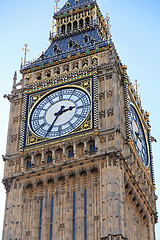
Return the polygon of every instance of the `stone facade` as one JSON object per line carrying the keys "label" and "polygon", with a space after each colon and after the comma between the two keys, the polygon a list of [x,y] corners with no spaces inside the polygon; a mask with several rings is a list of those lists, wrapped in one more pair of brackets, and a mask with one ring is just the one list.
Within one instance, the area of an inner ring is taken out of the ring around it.
{"label": "stone facade", "polygon": [[[121,64],[116,56],[118,56],[113,43],[107,46],[84,54],[79,53],[74,59],[69,55],[65,60],[49,66],[38,67],[30,69],[22,68],[23,80],[17,83],[15,73],[11,95],[4,96],[10,101],[10,110],[8,134],[6,153],[3,157],[5,164],[4,177],[3,181],[6,188],[6,203],[3,236],[2,240],[44,240],[48,239],[63,240],[79,239],[92,240],[120,240],[124,239],[133,240],[142,239],[155,240],[155,234],[154,227],[157,220],[155,201],[154,182],[152,168],[152,155],[150,159],[150,166],[146,168],[135,150],[133,142],[130,137],[129,120],[127,116],[127,100],[129,90],[133,97],[133,101],[138,105],[147,126],[149,126],[148,115],[143,111],[139,100],[126,72],[126,67]],[[91,120],[84,124],[83,131],[62,138],[49,141],[38,140],[35,134],[27,136],[27,127],[26,92],[34,92],[32,99],[34,103],[43,96],[43,89],[49,92],[52,87],[58,88],[69,81],[71,85],[75,85],[79,78],[84,88],[88,87],[87,75],[93,76],[95,93],[92,99],[94,106],[94,125],[92,129],[85,131]],[[98,7],[95,2],[87,16]],[[60,20],[58,20],[57,35],[61,27]],[[102,21],[101,26],[103,37],[104,33]],[[26,145],[23,143],[28,139]],[[95,122],[96,117],[99,123]],[[17,85],[21,85],[20,90]],[[52,35],[50,41],[53,41]]]}

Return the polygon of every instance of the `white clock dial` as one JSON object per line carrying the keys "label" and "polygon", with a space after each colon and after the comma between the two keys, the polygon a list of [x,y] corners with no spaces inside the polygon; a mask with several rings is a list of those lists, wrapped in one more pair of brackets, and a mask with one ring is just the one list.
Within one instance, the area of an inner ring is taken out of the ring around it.
{"label": "white clock dial", "polygon": [[53,91],[44,97],[36,104],[31,111],[30,117],[29,121],[31,130],[37,135],[41,137],[50,138],[54,138],[62,136],[68,134],[73,131],[83,123],[87,117],[90,111],[91,105],[91,101],[89,96],[87,92],[81,88],[75,87],[65,87],[58,90]]}
{"label": "white clock dial", "polygon": [[138,127],[134,119],[132,122],[132,124],[133,132],[134,136],[137,141],[137,146],[141,152],[142,149],[142,144],[141,135],[140,135]]}
{"label": "white clock dial", "polygon": [[130,117],[132,138],[136,149],[142,161],[147,168],[149,161],[149,156],[148,147],[145,135],[141,121],[134,106],[131,103],[130,105]]}

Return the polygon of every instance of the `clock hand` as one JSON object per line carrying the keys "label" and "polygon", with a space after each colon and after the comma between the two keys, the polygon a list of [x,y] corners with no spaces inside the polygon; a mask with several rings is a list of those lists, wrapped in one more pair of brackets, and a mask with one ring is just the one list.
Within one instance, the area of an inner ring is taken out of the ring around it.
{"label": "clock hand", "polygon": [[142,140],[141,140],[139,132],[135,132],[136,135],[140,142],[142,142]]}
{"label": "clock hand", "polygon": [[66,106],[61,106],[61,108],[58,112],[54,114],[55,116],[60,115],[60,114],[65,107]]}
{"label": "clock hand", "polygon": [[75,108],[75,106],[71,106],[67,109],[64,109],[60,114],[61,116],[64,112],[71,111]]}
{"label": "clock hand", "polygon": [[62,113],[63,108],[65,108],[65,106],[61,106],[61,108],[58,112],[54,114],[56,117],[51,125],[48,130],[46,134],[45,133],[45,138],[47,136],[50,131],[53,127],[53,126],[57,120],[58,118]]}

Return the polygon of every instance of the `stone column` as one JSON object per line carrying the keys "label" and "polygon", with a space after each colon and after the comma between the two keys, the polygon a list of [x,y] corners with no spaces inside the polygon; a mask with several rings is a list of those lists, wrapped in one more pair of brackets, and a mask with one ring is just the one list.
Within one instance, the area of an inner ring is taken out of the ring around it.
{"label": "stone column", "polygon": [[44,164],[45,160],[45,152],[43,147],[42,149],[42,164]]}
{"label": "stone column", "polygon": [[24,156],[22,156],[21,159],[21,169],[23,173],[24,171]]}
{"label": "stone column", "polygon": [[32,152],[31,155],[31,163],[33,167],[35,167],[34,156],[34,152]]}
{"label": "stone column", "polygon": [[55,161],[56,157],[55,152],[55,147],[53,145],[52,149],[52,153],[53,165],[55,165]]}
{"label": "stone column", "polygon": [[52,68],[51,71],[51,76],[55,75],[54,74],[54,68]]}
{"label": "stone column", "polygon": [[74,139],[73,144],[74,159],[76,160],[77,158],[76,145],[76,141]]}
{"label": "stone column", "polygon": [[85,137],[84,141],[84,145],[85,155],[87,155],[87,139]]}
{"label": "stone column", "polygon": [[63,160],[65,163],[66,159],[66,151],[65,144],[63,144]]}

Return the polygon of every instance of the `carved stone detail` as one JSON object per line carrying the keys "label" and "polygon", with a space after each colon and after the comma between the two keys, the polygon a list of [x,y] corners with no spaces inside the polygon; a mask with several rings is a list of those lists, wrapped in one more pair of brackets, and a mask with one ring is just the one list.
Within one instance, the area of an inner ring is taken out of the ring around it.
{"label": "carved stone detail", "polygon": [[100,136],[99,138],[101,143],[106,141],[106,137],[104,136]]}
{"label": "carved stone detail", "polygon": [[11,136],[11,142],[13,142],[17,141],[18,137],[18,134],[15,134]]}
{"label": "carved stone detail", "polygon": [[114,134],[110,134],[108,137],[108,141],[113,141],[115,138]]}
{"label": "carved stone detail", "polygon": [[105,117],[106,115],[106,113],[104,109],[103,111],[99,112],[99,116],[101,119]]}
{"label": "carved stone detail", "polygon": [[103,97],[104,100],[105,96],[105,92],[101,92],[99,95],[99,99],[100,101]]}
{"label": "carved stone detail", "polygon": [[113,108],[109,108],[111,109],[107,109],[107,116],[110,117],[108,116],[113,116]]}
{"label": "carved stone detail", "polygon": [[106,91],[106,95],[108,99],[109,98],[113,96],[113,90],[108,90],[110,91]]}
{"label": "carved stone detail", "polygon": [[18,123],[20,116],[16,116],[14,117],[13,118],[13,124]]}
{"label": "carved stone detail", "polygon": [[99,82],[104,81],[104,77],[100,77],[99,80]]}

